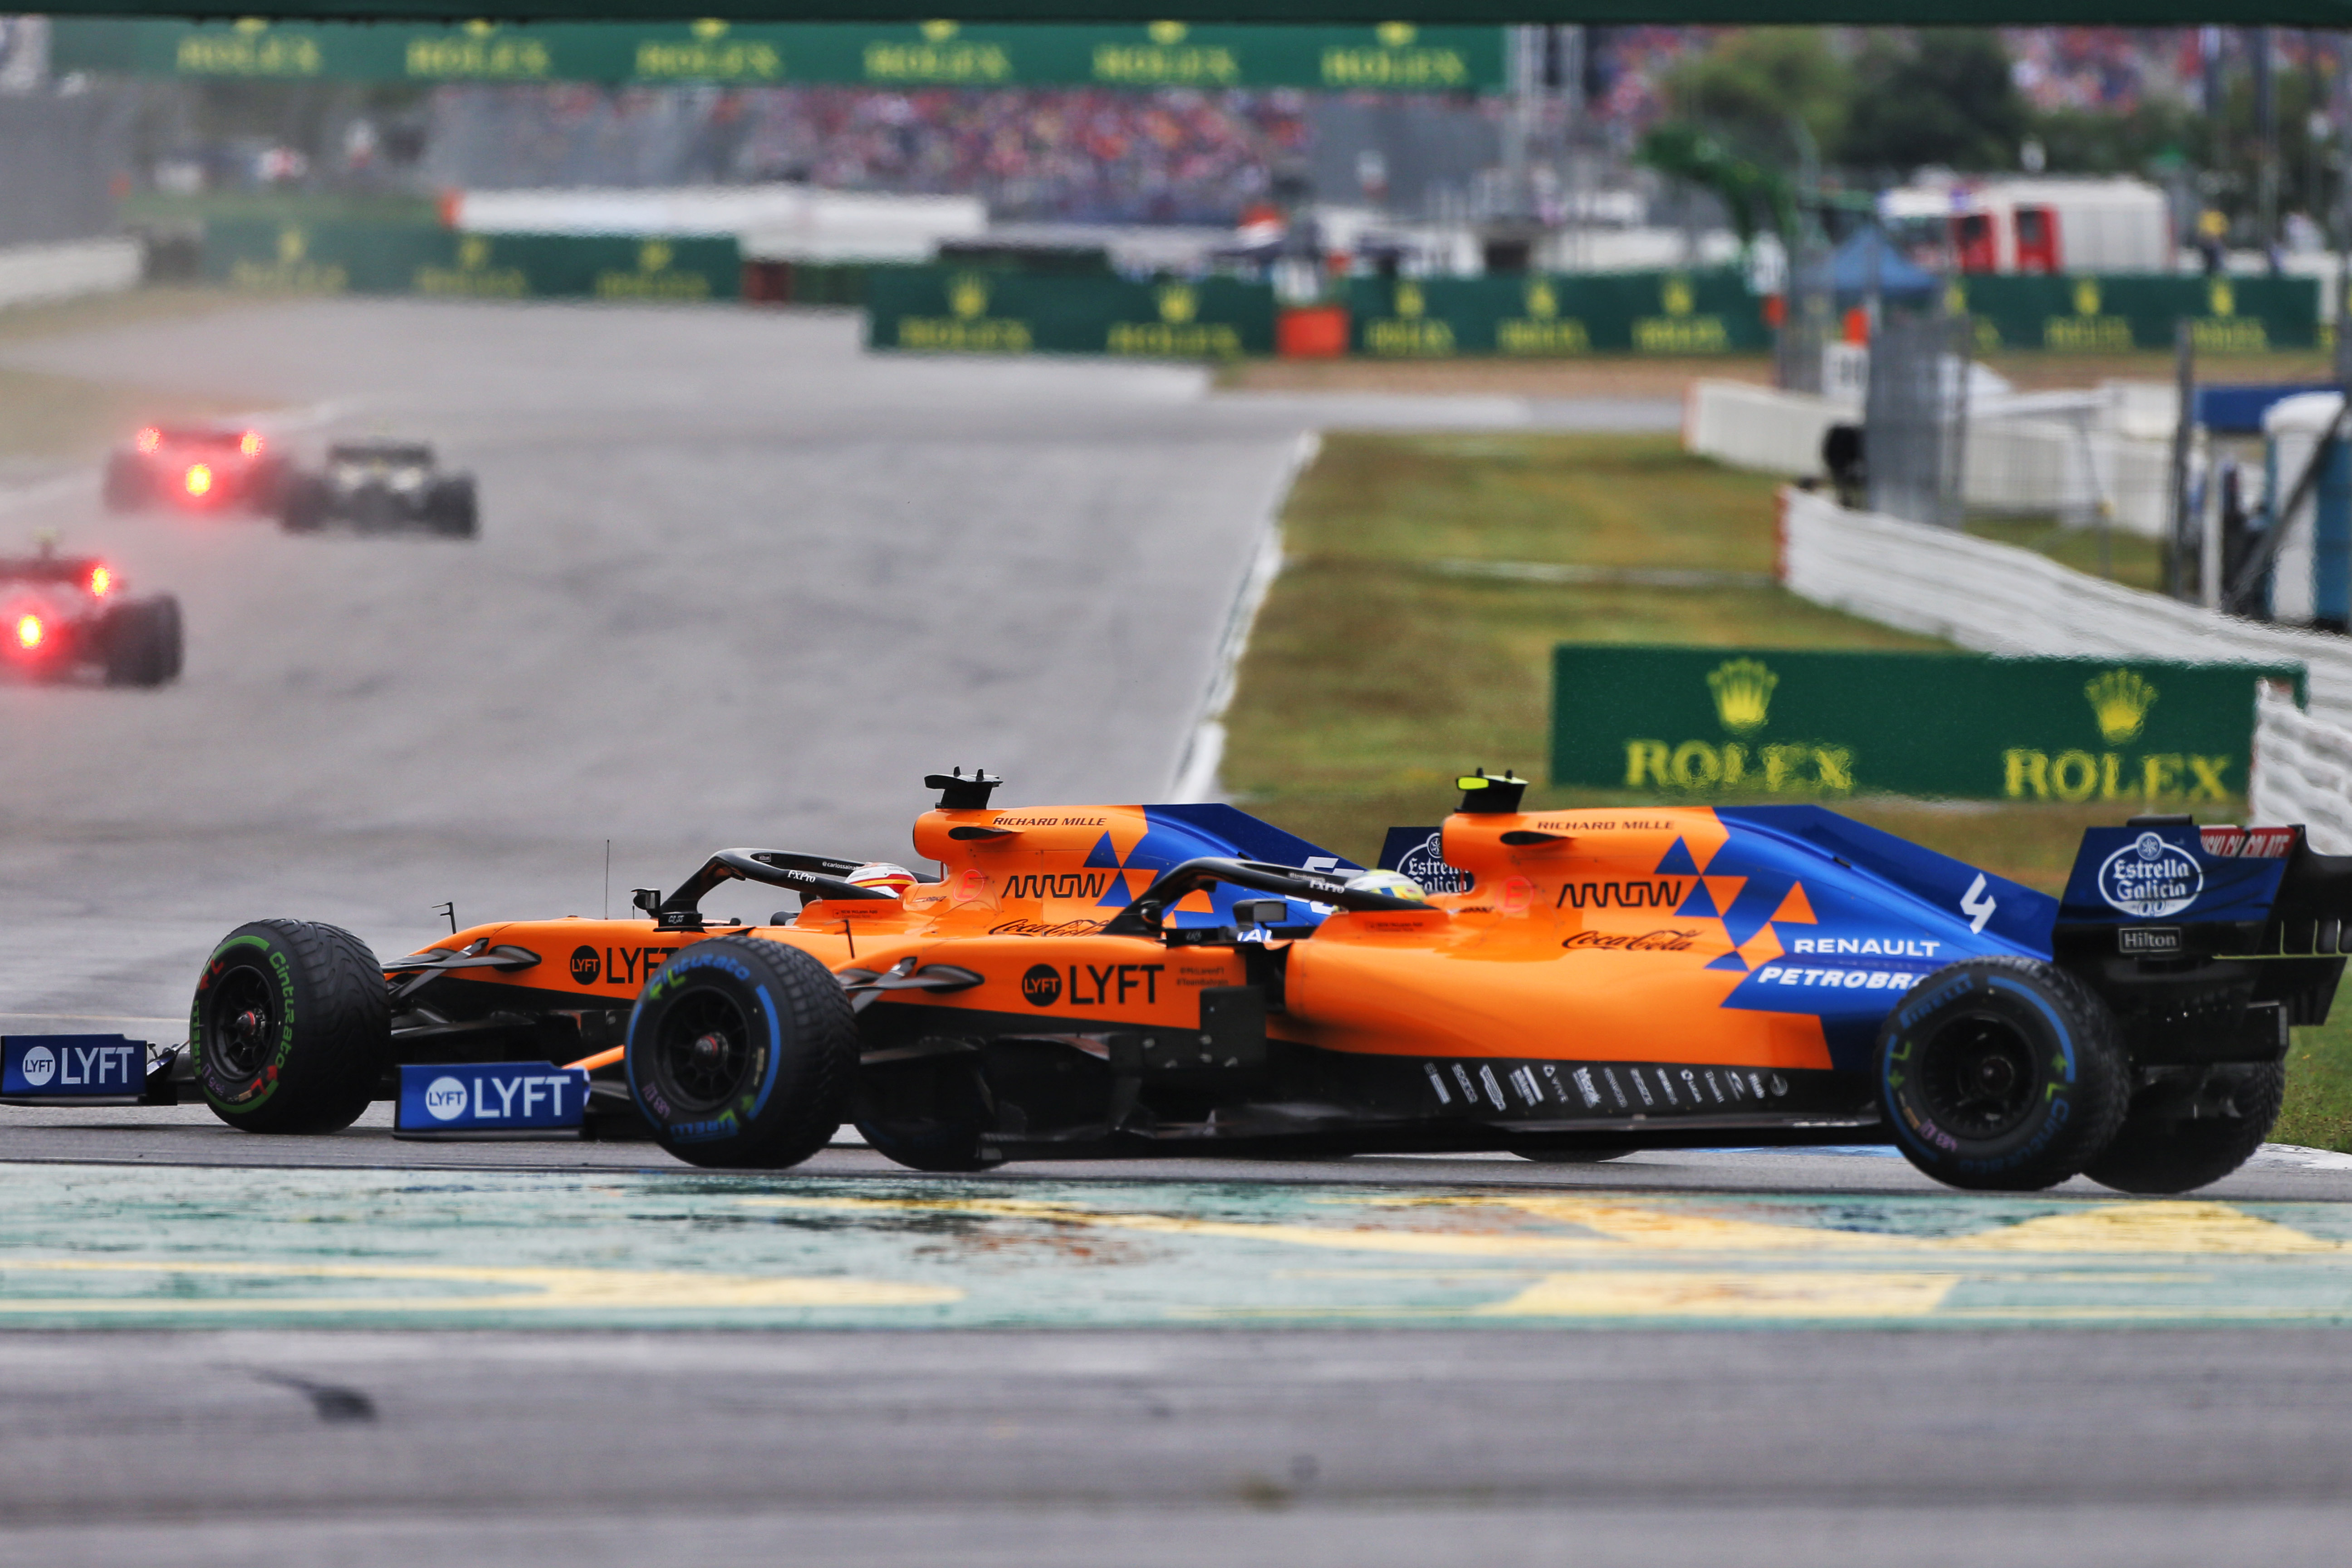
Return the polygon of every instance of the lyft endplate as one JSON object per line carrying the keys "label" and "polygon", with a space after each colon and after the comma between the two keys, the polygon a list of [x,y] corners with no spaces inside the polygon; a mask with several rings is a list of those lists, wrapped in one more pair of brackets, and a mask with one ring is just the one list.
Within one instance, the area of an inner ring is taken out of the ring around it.
{"label": "lyft endplate", "polygon": [[401,1066],[394,1137],[425,1140],[470,1140],[576,1138],[581,1134],[588,1096],[588,1075],[584,1069],[559,1068],[544,1062]]}
{"label": "lyft endplate", "polygon": [[115,1034],[19,1036],[0,1037],[0,1103],[28,1105],[100,1105],[138,1103],[147,1089],[147,1046]]}

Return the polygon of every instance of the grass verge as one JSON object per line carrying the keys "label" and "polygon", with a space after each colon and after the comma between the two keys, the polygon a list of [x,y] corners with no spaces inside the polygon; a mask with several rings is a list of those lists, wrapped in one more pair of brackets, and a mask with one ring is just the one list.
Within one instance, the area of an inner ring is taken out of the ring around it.
{"label": "grass verge", "polygon": [[[0,364],[0,460],[33,463],[90,458],[145,422],[196,419],[252,409],[252,400],[226,399],[191,391],[89,379],[44,370]],[[0,355],[12,344],[60,336],[154,325],[202,316],[246,301],[226,290],[165,288],[0,309]]]}
{"label": "grass verge", "polygon": [[[1546,752],[1550,648],[1559,640],[1858,649],[1944,646],[1812,605],[1771,586],[1773,481],[1686,456],[1670,437],[1502,435],[1338,436],[1300,481],[1284,515],[1286,566],[1259,616],[1229,715],[1223,777],[1237,804],[1314,841],[1370,864],[1387,826],[1433,822],[1453,805],[1450,780],[1465,766],[1509,766],[1540,778]],[[1929,802],[1880,797],[1835,801],[1838,811],[2053,894],[2062,886],[2085,826],[2115,820],[2113,806]],[[2282,1139],[2352,1148],[2352,1015],[2342,1024],[2297,1037]],[[1675,566],[1725,574],[1714,586],[1685,588],[1506,579],[1472,575],[1477,564],[1503,562],[1596,567]],[[1538,784],[1528,797],[1537,806],[1619,804],[1637,797]]]}

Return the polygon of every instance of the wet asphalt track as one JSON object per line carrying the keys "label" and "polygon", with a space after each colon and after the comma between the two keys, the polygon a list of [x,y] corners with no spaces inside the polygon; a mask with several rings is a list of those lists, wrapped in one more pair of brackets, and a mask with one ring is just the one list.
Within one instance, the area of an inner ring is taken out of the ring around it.
{"label": "wet asphalt track", "polygon": [[[2352,1172],[2268,1160],[2186,1208],[2117,1204],[2094,1188],[2021,1204],[1947,1198],[1884,1156],[1689,1154],[1568,1168],[1465,1160],[1036,1168],[950,1188],[837,1149],[787,1183],[699,1184],[648,1146],[394,1144],[377,1126],[294,1145],[241,1137],[193,1112],[0,1113],[5,1217],[0,1300],[36,1303],[0,1346],[0,1558],[9,1563],[2129,1563],[2339,1561],[2352,1511],[2345,1419],[2352,1293],[2335,1272]],[[1657,427],[1672,409],[1204,398],[1192,373],[1155,367],[863,361],[845,321],[761,313],[304,302],[5,352],[14,363],[232,394],[293,412],[298,449],[327,429],[431,437],[483,479],[483,542],[283,539],[263,524],[100,517],[83,477],[0,500],[0,541],[55,527],[188,605],[188,679],[167,693],[0,689],[0,1029],[60,1028],[93,1016],[169,1038],[196,959],[222,930],[263,911],[341,920],[388,952],[414,944],[450,897],[463,916],[594,910],[611,836],[616,899],[728,842],[898,852],[926,769],[982,761],[1012,776],[1011,799],[1156,796],[1177,767],[1229,605],[1303,431],[1323,422]],[[861,1279],[960,1291],[957,1306],[881,1293],[843,1328],[720,1323],[653,1310],[730,1257],[751,1291],[851,1271],[820,1231],[792,1255],[736,1254],[812,1199],[851,1208]],[[580,1232],[559,1273],[430,1283],[516,1296],[509,1316],[416,1305],[417,1270],[532,1226],[532,1203]],[[1386,1236],[1394,1205],[1435,1200],[1470,1241],[1313,1242],[1338,1216]],[[1509,1247],[1576,1256],[1549,1271],[1487,1255],[1500,1194],[1553,1202]],[[2013,1266],[1946,1252],[2010,1233],[2061,1238]],[[1166,1308],[1258,1309],[1279,1279],[1279,1331]],[[1632,1254],[1577,1255],[1601,1202]],[[2031,1310],[1983,1328],[1934,1314],[2022,1300]],[[1234,1205],[1287,1232],[1201,1231]],[[2147,1302],[2171,1302],[2161,1326],[2121,1326]],[[546,1314],[538,1289],[613,1329]]]}

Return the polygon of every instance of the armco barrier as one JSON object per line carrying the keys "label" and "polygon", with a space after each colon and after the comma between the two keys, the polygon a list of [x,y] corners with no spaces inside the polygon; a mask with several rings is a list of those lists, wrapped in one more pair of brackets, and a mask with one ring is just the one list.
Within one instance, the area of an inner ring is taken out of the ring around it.
{"label": "armco barrier", "polygon": [[2320,300],[2318,279],[2308,278],[2121,274],[2065,276],[1970,276],[1955,280],[1947,293],[1948,308],[1973,317],[1979,351],[2033,349],[2061,352],[2102,353],[2173,349],[2177,321],[2188,318],[2201,353],[2242,353],[2314,346],[2319,342]]}
{"label": "armco barrier", "polygon": [[996,353],[1048,353],[1167,359],[1218,359],[1272,353],[1275,345],[1275,302],[1271,287],[1226,279],[1138,282],[1110,276],[1042,277],[978,268],[908,268],[875,274],[868,289],[868,344],[876,350]]}
{"label": "armco barrier", "polygon": [[2301,663],[2307,672],[2307,710],[2283,697],[2265,697],[2258,705],[2249,812],[2257,822],[2302,821],[2312,828],[2315,846],[2332,853],[2352,850],[2352,640],[2258,625],[2086,576],[2038,554],[1940,529],[1840,508],[1822,496],[1786,488],[1780,493],[1778,575],[1790,591],[1814,602],[1986,652],[2126,657],[2268,665]]}
{"label": "armco barrier", "polygon": [[2328,854],[2352,854],[2352,731],[2308,716],[2283,692],[2266,689],[2258,696],[2255,754],[2249,813],[2256,823],[2305,823],[2313,847]]}
{"label": "armco barrier", "polygon": [[1860,406],[1843,400],[1720,379],[1695,380],[1685,391],[1684,442],[1685,450],[1748,470],[1793,477],[1822,474],[1822,440],[1832,425],[1859,421]]}
{"label": "armco barrier", "polygon": [[585,298],[624,301],[696,301],[738,297],[742,267],[739,247],[732,238],[645,238],[537,235],[467,235],[425,225],[220,219],[206,224],[204,270],[207,279],[241,288],[323,293],[408,293],[486,299]]}
{"label": "armco barrier", "polygon": [[1702,354],[1763,350],[1771,341],[1759,301],[1738,270],[1725,268],[1683,272],[1556,274],[1472,278],[1359,279],[1349,286],[1355,352],[1379,358],[1421,358],[1461,355],[1540,358],[1570,357],[1586,353]]}
{"label": "armco barrier", "polygon": [[105,238],[0,249],[0,307],[122,290],[135,286],[141,280],[142,247],[135,239]]}
{"label": "armco barrier", "polygon": [[[2105,500],[2117,529],[2145,537],[2162,538],[2169,526],[2169,443],[2135,439],[2101,430],[2084,432],[2060,419],[1971,417],[1964,443],[1963,493],[1969,509],[1987,512],[2089,516]],[[1822,440],[1832,425],[1861,419],[1860,406],[1845,400],[1715,379],[1694,381],[1685,395],[1685,447],[1690,452],[1755,471],[1797,477],[1822,474]]]}

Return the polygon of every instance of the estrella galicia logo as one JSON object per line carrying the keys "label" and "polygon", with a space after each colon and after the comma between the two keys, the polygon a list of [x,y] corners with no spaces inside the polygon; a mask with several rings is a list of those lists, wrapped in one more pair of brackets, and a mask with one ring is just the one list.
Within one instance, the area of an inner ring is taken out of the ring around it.
{"label": "estrella galicia logo", "polygon": [[1432,894],[1450,894],[1466,891],[1470,881],[1468,875],[1450,866],[1444,858],[1441,831],[1432,831],[1423,841],[1405,852],[1394,868]]}
{"label": "estrella galicia logo", "polygon": [[583,944],[576,947],[570,963],[571,972],[576,983],[584,985],[595,984],[601,978],[602,967],[600,956],[595,947]]}
{"label": "estrella galicia logo", "polygon": [[2096,882],[2101,898],[2114,909],[2138,919],[2162,919],[2180,913],[2192,906],[2203,889],[2203,872],[2194,857],[2151,832],[2144,832],[2133,842],[2116,851],[2101,866]]}
{"label": "estrella galicia logo", "polygon": [[1031,967],[1024,974],[1021,984],[1024,995],[1034,1005],[1041,1007],[1050,1006],[1058,1000],[1062,988],[1060,973],[1053,966],[1041,963]]}

